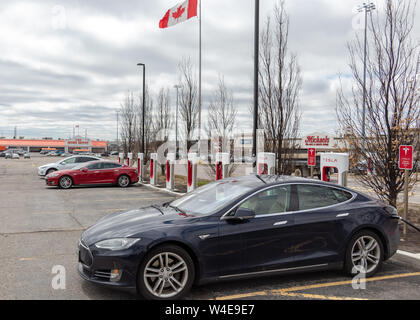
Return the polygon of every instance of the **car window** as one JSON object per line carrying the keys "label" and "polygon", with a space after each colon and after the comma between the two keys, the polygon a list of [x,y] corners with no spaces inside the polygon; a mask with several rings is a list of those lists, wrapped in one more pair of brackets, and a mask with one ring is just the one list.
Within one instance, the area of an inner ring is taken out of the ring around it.
{"label": "car window", "polygon": [[76,158],[74,157],[72,158],[70,158],[65,160],[60,163],[62,164],[71,164],[76,163]]}
{"label": "car window", "polygon": [[83,163],[98,160],[90,157],[78,157],[77,160],[78,163]]}
{"label": "car window", "polygon": [[113,163],[109,163],[106,162],[102,163],[102,168],[105,169],[110,169],[119,168],[122,166],[119,164]]}
{"label": "car window", "polygon": [[297,188],[298,202],[299,210],[306,210],[325,207],[337,204],[351,199],[353,194],[341,190],[324,186],[312,185],[298,185]]}
{"label": "car window", "polygon": [[95,163],[87,166],[88,170],[96,170],[101,169],[101,163]]}
{"label": "car window", "polygon": [[270,214],[281,213],[289,211],[290,205],[290,199],[291,185],[286,185],[269,189],[261,192],[253,196],[241,204],[239,208],[243,208],[253,210],[257,216],[262,215]]}

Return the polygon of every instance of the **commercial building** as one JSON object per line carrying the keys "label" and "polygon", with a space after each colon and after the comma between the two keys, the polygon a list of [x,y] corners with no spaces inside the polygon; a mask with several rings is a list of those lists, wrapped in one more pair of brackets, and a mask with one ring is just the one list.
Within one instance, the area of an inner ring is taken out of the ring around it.
{"label": "commercial building", "polygon": [[76,150],[83,150],[87,152],[98,153],[102,153],[107,151],[107,143],[103,141],[87,139],[80,137],[76,137],[72,139],[61,140],[39,139],[0,139],[0,147],[4,147],[8,149],[15,148],[23,149],[29,152],[38,152],[43,149],[48,148],[52,150],[62,151],[72,153]]}

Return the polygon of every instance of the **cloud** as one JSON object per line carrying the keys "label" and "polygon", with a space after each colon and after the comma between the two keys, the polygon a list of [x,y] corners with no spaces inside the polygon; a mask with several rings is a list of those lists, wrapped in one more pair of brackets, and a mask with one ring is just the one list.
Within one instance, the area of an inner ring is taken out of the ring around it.
{"label": "cloud", "polygon": [[[158,22],[166,10],[174,5],[174,1],[162,0],[149,1],[127,0],[120,1],[106,0],[70,0],[66,1],[46,0],[41,2],[2,0],[0,4],[0,45],[2,52],[0,63],[0,135],[12,136],[15,124],[23,135],[34,137],[50,136],[67,137],[72,131],[73,125],[77,123],[94,138],[114,139],[116,135],[116,111],[128,89],[139,94],[141,86],[141,69],[136,66],[139,61],[146,64],[147,83],[152,93],[156,95],[162,85],[171,89],[172,103],[176,101],[173,86],[178,80],[177,65],[183,56],[190,56],[196,68],[198,64],[198,20],[194,19],[165,30],[158,29]],[[315,0],[287,0],[286,5],[290,18],[290,51],[297,54],[304,81],[300,101],[302,112],[301,133],[324,131],[334,133],[337,125],[334,112],[336,92],[339,75],[349,73],[346,43],[362,31],[353,29],[357,1]],[[233,92],[239,111],[238,130],[251,130],[252,120],[248,112],[253,100],[253,34],[254,2],[240,0],[211,0],[202,3],[203,21],[203,126],[205,122],[207,106],[220,75],[224,76],[226,84]],[[261,28],[267,15],[271,13],[276,0],[261,1]],[[417,25],[413,36],[419,37],[420,30]],[[351,85],[351,80],[345,79],[346,91]]]}

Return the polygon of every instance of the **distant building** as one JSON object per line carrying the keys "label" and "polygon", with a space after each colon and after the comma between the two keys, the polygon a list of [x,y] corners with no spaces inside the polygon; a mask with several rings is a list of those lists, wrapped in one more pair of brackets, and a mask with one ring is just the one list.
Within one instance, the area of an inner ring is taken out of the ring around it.
{"label": "distant building", "polygon": [[98,141],[87,139],[80,137],[76,137],[74,138],[65,140],[39,139],[0,139],[0,146],[8,148],[18,148],[23,149],[29,152],[38,152],[45,148],[54,148],[58,151],[70,152],[71,153],[76,150],[86,150],[87,152],[98,153],[102,153],[107,151],[107,143],[104,141]]}

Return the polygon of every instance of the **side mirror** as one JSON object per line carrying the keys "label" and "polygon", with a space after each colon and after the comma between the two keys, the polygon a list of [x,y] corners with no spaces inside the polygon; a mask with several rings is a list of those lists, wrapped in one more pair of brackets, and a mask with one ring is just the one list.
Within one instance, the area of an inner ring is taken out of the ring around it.
{"label": "side mirror", "polygon": [[225,220],[236,222],[243,222],[243,221],[252,219],[255,217],[255,213],[253,210],[242,208],[238,208],[234,216],[228,216],[224,217],[224,221]]}
{"label": "side mirror", "polygon": [[80,169],[80,171],[85,172],[89,171],[88,170],[85,166],[84,168]]}

